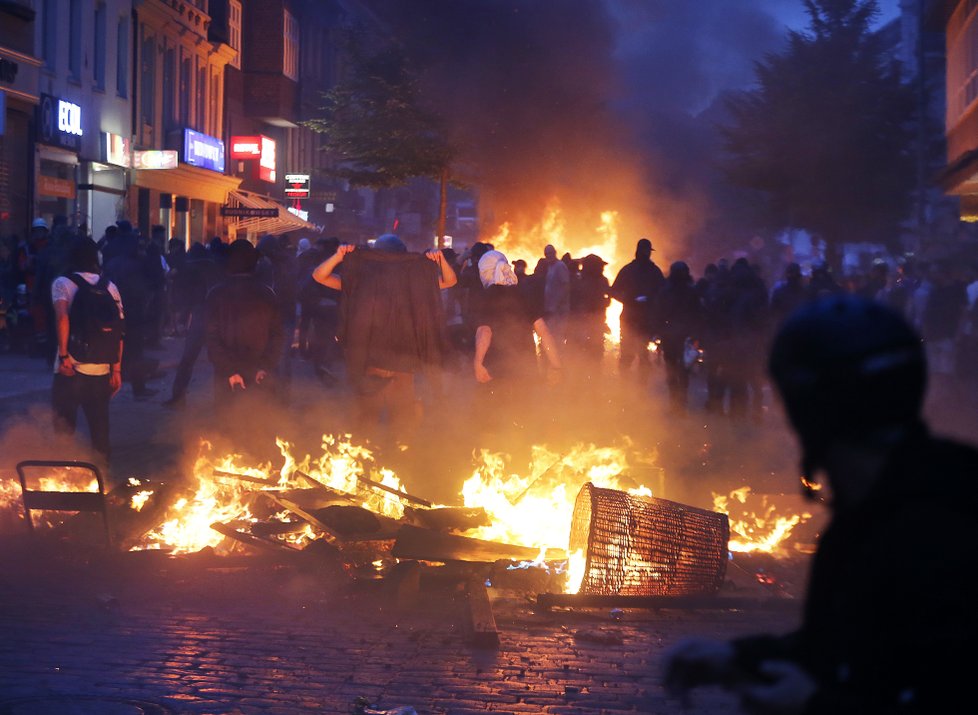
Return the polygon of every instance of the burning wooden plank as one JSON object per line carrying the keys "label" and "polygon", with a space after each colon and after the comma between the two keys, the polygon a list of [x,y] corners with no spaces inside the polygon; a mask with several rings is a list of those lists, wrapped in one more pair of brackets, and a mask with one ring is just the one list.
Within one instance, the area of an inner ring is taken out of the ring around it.
{"label": "burning wooden plank", "polygon": [[217,522],[210,525],[212,529],[225,536],[252,547],[267,551],[272,551],[276,553],[294,555],[302,553],[301,549],[269,536],[265,536],[238,529],[231,525]]}
{"label": "burning wooden plank", "polygon": [[480,508],[456,507],[435,507],[428,509],[420,509],[412,507],[405,507],[404,514],[405,519],[414,525],[429,529],[442,530],[454,530],[463,531],[483,526],[487,526],[491,523],[484,509]]}
{"label": "burning wooden plank", "polygon": [[[536,559],[539,555],[539,549],[471,538],[410,525],[403,525],[398,532],[392,553],[395,558],[409,558],[428,561],[463,561],[492,563],[500,559],[509,559],[517,561],[527,561]],[[548,550],[548,557],[554,559],[567,558],[563,551]]]}
{"label": "burning wooden plank", "polygon": [[212,470],[211,476],[217,478],[227,478],[268,487],[273,487],[277,486],[277,482],[268,479],[232,472],[216,469]]}

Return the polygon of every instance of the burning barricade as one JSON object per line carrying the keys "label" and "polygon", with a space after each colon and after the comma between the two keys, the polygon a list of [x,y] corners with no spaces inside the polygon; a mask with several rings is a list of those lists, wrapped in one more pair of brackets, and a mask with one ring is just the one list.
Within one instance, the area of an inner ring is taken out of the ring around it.
{"label": "burning barricade", "polygon": [[[615,597],[675,597],[716,595],[726,580],[730,550],[771,552],[806,515],[777,518],[771,506],[762,516],[728,517],[729,505],[745,504],[749,490],[716,499],[713,511],[652,497],[652,490],[625,475],[641,473],[662,488],[661,471],[628,463],[628,448],[578,445],[559,454],[542,446],[534,447],[527,470],[512,470],[505,456],[485,451],[478,455],[474,472],[461,488],[462,504],[438,505],[409,492],[394,472],[377,463],[370,449],[349,439],[325,435],[320,457],[295,458],[291,444],[279,439],[280,466],[247,464],[239,455],[216,457],[208,443],[203,443],[190,480],[182,484],[144,483],[134,479],[124,491],[127,503],[112,514],[118,543],[130,551],[158,551],[173,555],[207,552],[218,556],[259,551],[290,557],[327,559],[352,577],[373,579],[394,573],[396,565],[412,561],[426,569],[450,567],[466,577],[530,591]],[[3,496],[9,508],[15,497],[9,489]]]}

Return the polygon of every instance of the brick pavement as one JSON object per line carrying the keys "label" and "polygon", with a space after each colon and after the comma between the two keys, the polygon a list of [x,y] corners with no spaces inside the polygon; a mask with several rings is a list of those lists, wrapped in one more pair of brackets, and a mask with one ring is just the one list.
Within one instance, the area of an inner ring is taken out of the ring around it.
{"label": "brick pavement", "polygon": [[[789,630],[796,617],[794,611],[628,611],[620,622],[601,611],[535,613],[518,592],[493,592],[501,645],[498,651],[473,647],[464,631],[465,607],[460,591],[425,588],[415,603],[397,607],[378,583],[340,583],[333,573],[277,563],[260,557],[222,569],[200,558],[169,559],[159,554],[128,554],[90,562],[19,547],[7,540],[0,567],[0,713],[10,712],[16,699],[59,696],[74,703],[75,710],[59,705],[57,712],[106,713],[108,699],[154,703],[172,713],[224,715],[285,715],[291,713],[349,713],[353,699],[362,695],[381,708],[410,704],[420,713],[549,713],[560,715],[636,712],[670,714],[682,712],[678,703],[667,698],[658,683],[664,649],[681,638],[695,634],[725,638],[759,630]],[[695,695],[693,712],[708,715],[735,711],[733,698],[721,691],[706,690]]]}

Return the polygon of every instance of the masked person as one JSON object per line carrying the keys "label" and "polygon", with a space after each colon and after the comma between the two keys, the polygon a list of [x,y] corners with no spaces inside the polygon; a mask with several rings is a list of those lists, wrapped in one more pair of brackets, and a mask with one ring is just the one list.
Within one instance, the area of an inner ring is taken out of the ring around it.
{"label": "masked person", "polygon": [[637,360],[637,376],[644,386],[652,369],[647,348],[655,329],[655,300],[665,281],[662,270],[651,260],[652,244],[646,237],[636,243],[635,259],[623,267],[618,273],[611,287],[611,296],[622,304],[619,362],[619,373],[623,375]]}
{"label": "masked person", "polygon": [[700,640],[680,643],[668,658],[664,684],[677,695],[699,685],[720,684],[739,693],[745,712],[850,714],[959,712],[971,698],[972,659],[968,655],[978,636],[978,581],[973,576],[978,560],[974,546],[974,479],[978,471],[978,450],[931,436],[921,417],[926,369],[921,339],[899,314],[887,307],[856,297],[837,294],[804,307],[787,320],[773,342],[769,367],[803,451],[802,471],[810,488],[816,476],[826,476],[833,515],[814,556],[801,629],[786,636],[751,636],[723,644]]}

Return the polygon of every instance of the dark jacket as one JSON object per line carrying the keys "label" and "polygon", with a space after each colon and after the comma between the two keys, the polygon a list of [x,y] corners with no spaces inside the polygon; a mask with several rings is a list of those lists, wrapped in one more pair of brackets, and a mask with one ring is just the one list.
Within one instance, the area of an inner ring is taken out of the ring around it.
{"label": "dark jacket", "polygon": [[787,659],[800,664],[818,681],[818,691],[806,712],[837,715],[879,713],[952,713],[972,699],[973,646],[978,638],[978,579],[974,578],[978,563],[975,541],[975,476],[978,472],[978,450],[929,436],[922,427],[895,449],[873,493],[854,509],[836,512],[822,538],[813,563],[802,628],[789,636],[748,638],[735,642],[740,664],[750,672],[767,659]]}
{"label": "dark jacket", "polygon": [[284,333],[278,302],[273,292],[254,275],[233,275],[209,292],[206,300],[207,318],[207,343],[208,354],[217,375],[222,379],[238,373],[247,380],[252,379],[258,370],[270,371],[274,369],[282,352]]}
{"label": "dark jacket", "polygon": [[623,304],[621,320],[632,327],[652,331],[657,329],[653,304],[664,282],[663,273],[653,261],[636,259],[623,267],[618,273],[610,290],[611,296]]}

